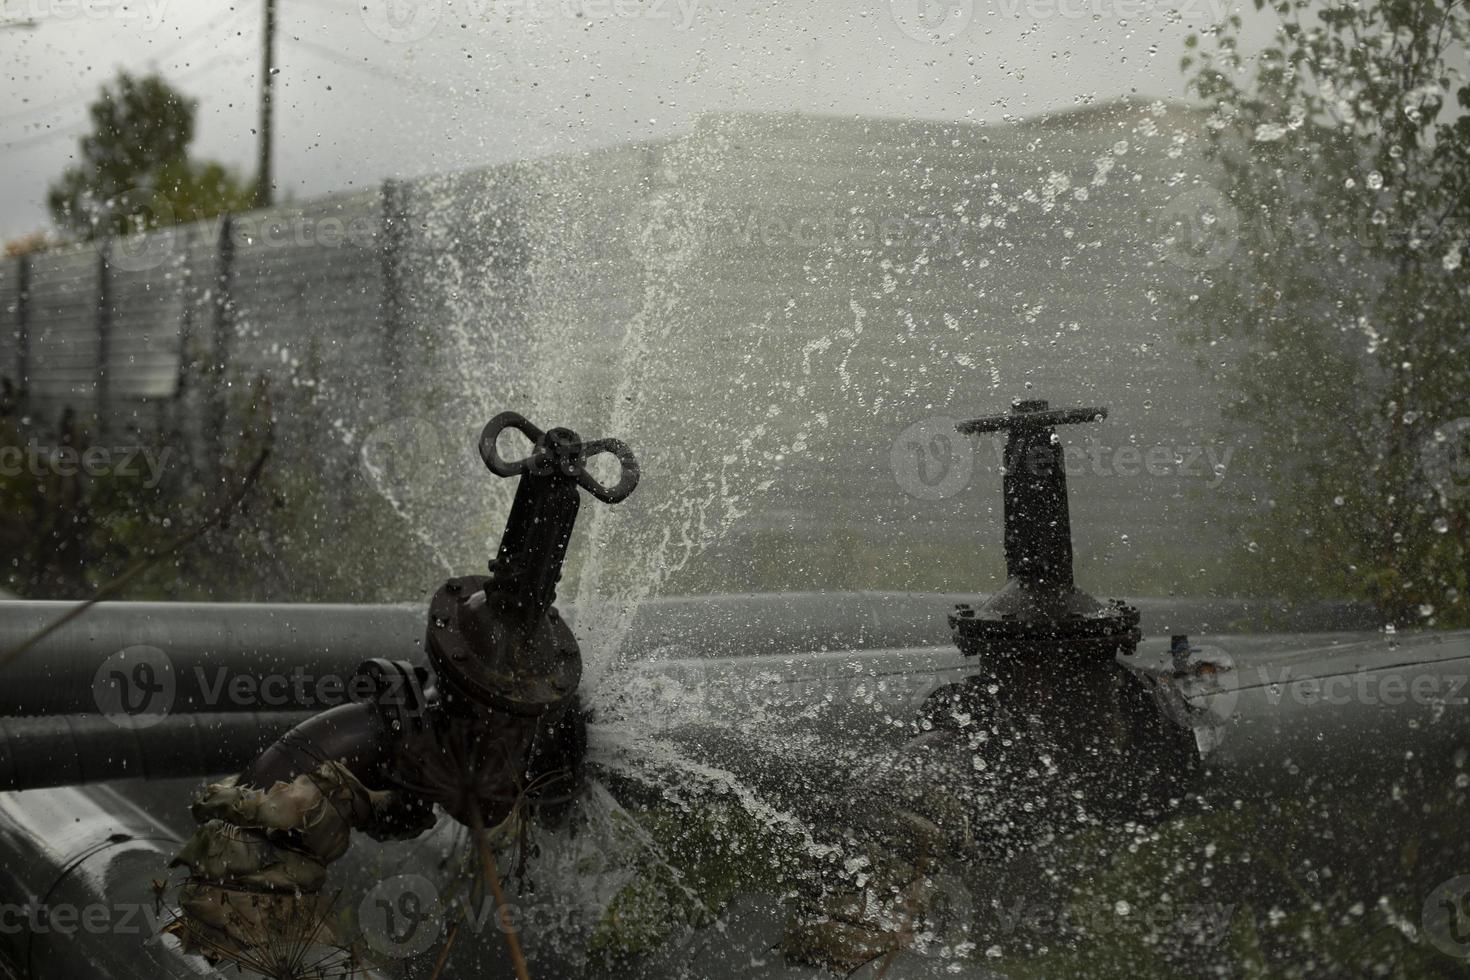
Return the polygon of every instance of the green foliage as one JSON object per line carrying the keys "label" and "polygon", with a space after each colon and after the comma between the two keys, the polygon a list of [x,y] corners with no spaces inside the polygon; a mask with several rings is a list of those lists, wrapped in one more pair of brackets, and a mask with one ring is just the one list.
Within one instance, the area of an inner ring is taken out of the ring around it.
{"label": "green foliage", "polygon": [[155,74],[139,78],[124,72],[103,88],[99,97],[89,108],[93,129],[80,140],[79,163],[67,168],[48,192],[48,206],[58,227],[82,240],[133,233],[249,208],[253,191],[219,163],[191,160],[187,151],[194,135],[195,103]]}
{"label": "green foliage", "polygon": [[1460,260],[1470,236],[1470,91],[1454,68],[1470,41],[1470,12],[1455,0],[1352,3],[1272,0],[1280,25],[1271,44],[1249,58],[1241,49],[1241,19],[1233,16],[1202,40],[1191,36],[1183,64],[1192,88],[1210,107],[1211,156],[1221,169],[1223,194],[1239,223],[1232,258],[1189,283],[1191,332],[1211,370],[1223,375],[1233,396],[1226,415],[1253,443],[1237,457],[1248,497],[1242,537],[1257,544],[1245,558],[1261,581],[1282,594],[1351,594],[1374,601],[1390,621],[1445,626],[1470,622],[1466,577],[1470,528],[1470,449],[1454,424],[1470,412],[1463,395],[1470,380],[1470,269]]}
{"label": "green foliage", "polygon": [[780,893],[797,873],[799,864],[790,845],[738,807],[715,806],[690,812],[650,809],[637,814],[638,828],[630,834],[646,842],[643,858],[630,882],[613,899],[588,940],[588,952],[611,967],[657,951],[682,930],[708,926],[722,907],[738,892]]}
{"label": "green foliage", "polygon": [[[1363,780],[1361,800],[1345,804],[1334,791],[1330,802],[1309,791],[1298,798],[1244,801],[1217,808],[1204,807],[1155,827],[1102,827],[1059,842],[1052,864],[1075,891],[1053,914],[1040,917],[1040,932],[1021,925],[994,938],[1004,952],[996,967],[1008,977],[1169,978],[1184,976],[1227,976],[1248,978],[1370,976],[1406,978],[1462,976],[1464,963],[1436,949],[1419,932],[1425,897],[1464,860],[1465,798],[1445,769],[1434,768],[1397,786],[1390,800],[1372,778]],[[1031,941],[1029,954],[1016,949],[1018,933]]]}
{"label": "green foliage", "polygon": [[[84,598],[138,564],[145,566],[119,598],[138,600],[266,601],[388,601],[423,592],[430,585],[414,572],[431,563],[402,521],[379,496],[355,480],[355,457],[328,443],[276,445],[275,419],[288,416],[301,422],[306,432],[330,432],[315,384],[305,376],[277,402],[264,381],[238,377],[228,386],[218,450],[205,432],[188,435],[170,426],[110,433],[105,439],[67,410],[57,423],[23,411],[8,381],[0,405],[0,548],[9,561],[0,570],[0,588],[31,598]],[[262,450],[271,450],[264,472],[239,507],[219,521],[219,509],[232,497]],[[154,560],[189,530],[208,524],[209,532],[166,560]],[[87,452],[100,453],[101,465],[77,465]],[[339,477],[333,480],[321,463],[330,454]],[[361,575],[360,569],[383,569],[383,574]],[[188,415],[189,404],[180,402],[178,415]]]}

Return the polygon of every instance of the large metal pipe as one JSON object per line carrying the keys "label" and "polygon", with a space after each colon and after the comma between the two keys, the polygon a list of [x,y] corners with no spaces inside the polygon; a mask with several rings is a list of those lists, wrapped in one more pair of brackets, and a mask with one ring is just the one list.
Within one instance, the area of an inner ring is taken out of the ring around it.
{"label": "large metal pipe", "polygon": [[24,790],[134,778],[200,777],[237,771],[288,730],[313,715],[309,712],[235,712],[162,716],[146,727],[127,727],[104,715],[61,715],[0,719],[0,790]]}
{"label": "large metal pipe", "polygon": [[[1277,786],[1301,773],[1351,769],[1377,773],[1385,760],[1410,753],[1470,748],[1470,633],[1430,634],[1400,642],[1362,634],[1203,636],[1195,640],[1229,658],[1230,673],[1204,687],[1172,682],[1193,706],[1192,714],[1175,713],[1176,720],[1195,729],[1208,763],[1222,775],[1246,774],[1242,783]],[[201,776],[238,770],[289,728],[312,715],[300,712],[170,715],[149,728],[128,730],[101,716],[0,719],[0,788],[48,786],[129,777]],[[970,666],[953,646],[810,654],[800,657],[682,658],[638,665],[640,675],[667,675],[684,697],[709,699],[703,708],[721,713],[808,713],[818,705],[822,721],[844,731],[871,718],[876,707],[849,695],[861,686],[895,717],[909,717],[933,689],[964,676]],[[1168,641],[1152,638],[1126,664],[1162,678],[1169,670]],[[660,707],[649,705],[651,724],[678,724],[677,717],[659,718]]]}
{"label": "large metal pipe", "polygon": [[[363,660],[376,656],[418,659],[425,614],[415,606],[370,606],[117,603],[100,605],[52,635],[0,673],[0,788],[55,786],[129,777],[205,776],[238,769],[298,721],[350,698],[352,677]],[[623,647],[629,660],[678,652],[687,661],[746,666],[797,653],[809,664],[816,651],[947,649],[944,613],[959,596],[854,593],[738,596],[657,600],[638,607]],[[1279,604],[1143,600],[1145,624],[1166,631],[1201,623],[1222,627],[1284,616]],[[71,607],[68,603],[0,602],[0,646],[13,646]],[[105,716],[108,683],[128,683],[142,661],[157,669],[148,675],[156,691],[143,716]],[[1351,623],[1362,614],[1348,606],[1296,608],[1294,624]],[[900,656],[889,674],[910,673],[921,689],[937,678]]]}
{"label": "large metal pipe", "polygon": [[[366,606],[289,604],[101,603],[49,636],[0,671],[0,715],[84,714],[104,709],[97,697],[112,668],[129,669],[127,650],[152,661],[160,682],[168,681],[167,706],[156,702],[151,710],[174,713],[321,709],[332,705],[314,698],[346,698],[335,687],[368,657],[421,658],[424,609],[407,605]],[[0,650],[12,650],[75,606],[74,602],[0,602]],[[269,677],[274,682],[263,689],[257,681]]]}
{"label": "large metal pipe", "polygon": [[[97,712],[95,688],[105,664],[122,650],[151,647],[161,652],[173,678],[171,713],[324,709],[346,699],[341,687],[364,659],[377,658],[421,661],[427,609],[416,605],[362,605],[139,603],[101,603],[0,670],[0,716]],[[626,661],[653,655],[713,659],[832,650],[948,646],[951,641],[945,617],[957,602],[983,600],[971,593],[797,593],[667,598],[642,602],[633,614],[619,652]],[[1239,599],[1132,599],[1141,611],[1144,635],[1272,630],[1285,632],[1370,629],[1379,625],[1370,611],[1349,603],[1287,604],[1279,601]],[[0,651],[14,648],[73,607],[73,602],[0,601]],[[603,611],[566,607],[566,617],[577,633],[578,620],[606,620]]]}
{"label": "large metal pipe", "polygon": [[177,836],[111,787],[69,787],[31,792],[0,794],[0,896],[0,947],[18,975],[35,980],[104,976],[114,980],[157,980],[218,975],[201,958],[183,955],[173,942],[157,937],[161,916],[151,882],[166,875],[166,866],[178,845]]}

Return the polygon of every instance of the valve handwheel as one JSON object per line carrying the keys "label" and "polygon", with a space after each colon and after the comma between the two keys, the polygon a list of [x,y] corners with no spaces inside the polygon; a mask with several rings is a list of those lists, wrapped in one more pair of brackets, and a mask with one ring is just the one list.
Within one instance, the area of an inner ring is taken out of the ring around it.
{"label": "valve handwheel", "polygon": [[[637,486],[640,475],[639,464],[630,447],[617,438],[607,438],[585,442],[572,430],[562,427],[542,431],[516,412],[505,411],[492,418],[483,429],[479,441],[480,455],[491,472],[500,477],[518,476],[523,474],[546,475],[555,470],[573,481],[603,503],[615,504],[627,498]],[[619,481],[611,489],[598,482],[586,469],[587,460],[604,453],[615,455],[621,466]],[[500,456],[497,443],[499,436],[507,429],[514,429],[526,436],[533,446],[531,454],[519,460],[507,461]]]}

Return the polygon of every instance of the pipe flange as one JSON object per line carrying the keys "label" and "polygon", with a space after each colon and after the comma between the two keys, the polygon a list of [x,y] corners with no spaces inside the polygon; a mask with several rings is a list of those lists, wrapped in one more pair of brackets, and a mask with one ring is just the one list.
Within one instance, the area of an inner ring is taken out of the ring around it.
{"label": "pipe flange", "polygon": [[581,678],[581,653],[569,627],[554,606],[538,620],[525,625],[511,596],[496,588],[487,576],[464,576],[448,580],[431,601],[426,643],[429,659],[448,699],[470,708],[495,709],[522,715],[537,715],[567,700],[576,690]]}

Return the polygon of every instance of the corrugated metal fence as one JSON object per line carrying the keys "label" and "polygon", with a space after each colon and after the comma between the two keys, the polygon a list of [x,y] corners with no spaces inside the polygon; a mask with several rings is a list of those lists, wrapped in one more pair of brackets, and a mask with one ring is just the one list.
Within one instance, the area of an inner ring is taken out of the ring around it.
{"label": "corrugated metal fence", "polygon": [[[1076,445],[1103,444],[1073,483],[1080,574],[1099,587],[1217,589],[1236,540],[1221,516],[1229,484],[1225,465],[1251,450],[1218,434],[1220,396],[1176,331],[1195,272],[1168,259],[1167,220],[1209,181],[1196,114],[1153,106],[1113,106],[1021,126],[740,114],[705,119],[687,136],[414,181],[166,230],[142,240],[73,248],[0,263],[0,375],[17,379],[40,412],[70,403],[112,432],[173,425],[192,460],[217,456],[228,397],[260,376],[271,380],[279,450],[330,485],[374,426],[404,415],[425,421],[446,458],[412,466],[402,495],[406,522],[455,567],[478,561],[498,519],[473,449],[473,429],[501,408],[630,440],[646,458],[644,491],[618,510],[616,548],[673,579],[661,588],[949,587],[1001,572],[998,550],[955,549],[954,540],[999,541],[998,478],[990,444],[975,447],[974,474],[931,500],[894,476],[903,433],[925,417],[992,413],[1026,390],[1065,404],[1110,404],[1109,423],[1067,434]],[[427,469],[452,475],[415,497]],[[1183,573],[1174,568],[1181,540],[1192,554]]]}
{"label": "corrugated metal fence", "polygon": [[223,378],[226,365],[244,374],[272,373],[285,352],[315,345],[341,370],[382,361],[400,307],[393,302],[396,235],[384,232],[399,194],[391,183],[378,194],[355,194],[167,229],[144,238],[98,242],[26,256],[0,264],[0,376],[11,378],[31,406],[43,411],[65,403],[96,419],[103,432],[138,412],[180,395],[192,367]]}

